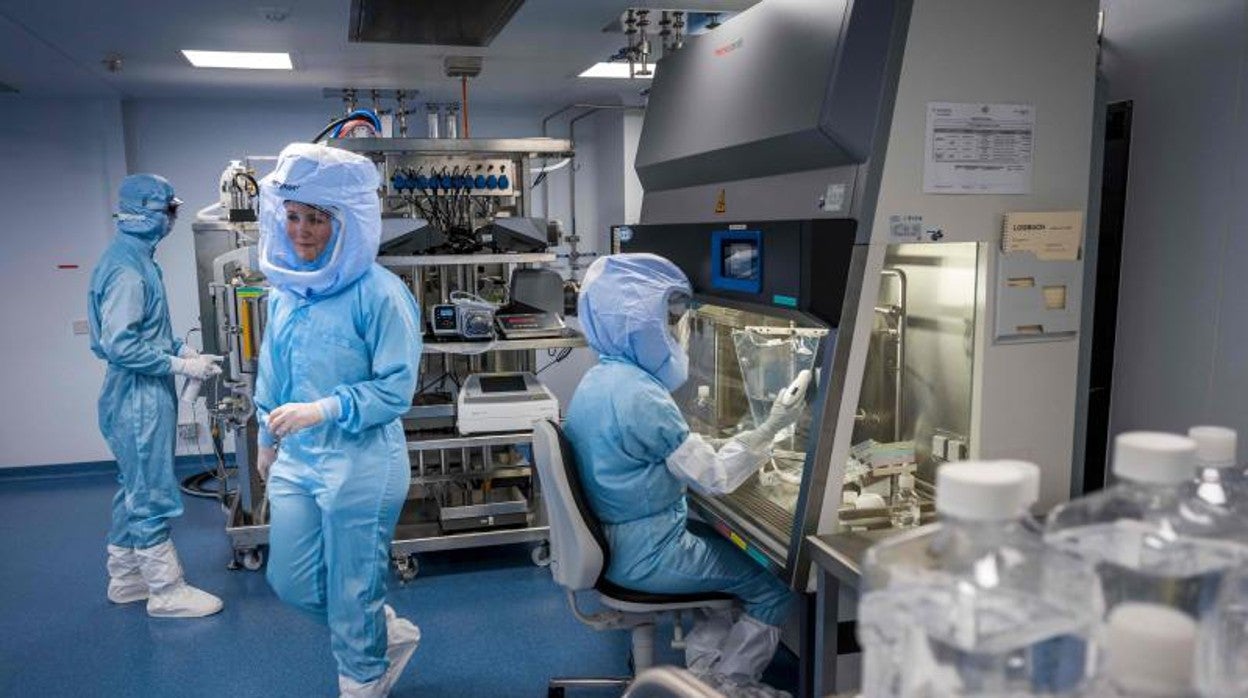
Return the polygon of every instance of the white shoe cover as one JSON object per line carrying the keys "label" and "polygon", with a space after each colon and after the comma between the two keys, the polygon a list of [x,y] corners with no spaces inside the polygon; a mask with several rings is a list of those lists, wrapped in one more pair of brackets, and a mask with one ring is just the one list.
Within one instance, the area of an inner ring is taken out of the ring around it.
{"label": "white shoe cover", "polygon": [[742,615],[740,619],[733,625],[721,648],[721,658],[711,671],[721,675],[746,679],[750,682],[757,682],[775,654],[780,638],[780,628],[773,626],[769,626],[747,615]]}
{"label": "white shoe cover", "polygon": [[696,619],[691,630],[685,639],[685,653],[686,667],[696,675],[703,675],[712,671],[721,657],[721,648],[730,631],[734,621],[732,609],[698,610],[695,614]]}
{"label": "white shoe cover", "polygon": [[418,645],[421,634],[419,628],[408,620],[398,617],[390,605],[384,607],[387,630],[387,651],[388,668],[382,676],[367,683],[360,683],[348,677],[339,675],[339,684],[340,698],[385,698],[404,669]]}
{"label": "white shoe cover", "polygon": [[207,616],[219,612],[224,605],[219,598],[185,583],[181,566],[175,549],[171,541],[167,540],[159,545],[135,551],[139,560],[141,573],[150,593],[147,605],[148,614],[155,617],[178,618],[191,618]]}
{"label": "white shoe cover", "polygon": [[106,566],[110,577],[107,594],[109,601],[118,604],[125,604],[147,599],[149,595],[148,588],[139,570],[139,561],[133,549],[109,544],[107,548],[108,556]]}
{"label": "white shoe cover", "polygon": [[388,693],[407,665],[418,645],[421,637],[420,629],[413,623],[406,619],[398,617],[392,607],[387,604],[384,608],[386,617],[388,643],[386,653],[389,664],[388,668],[382,679],[385,692]]}

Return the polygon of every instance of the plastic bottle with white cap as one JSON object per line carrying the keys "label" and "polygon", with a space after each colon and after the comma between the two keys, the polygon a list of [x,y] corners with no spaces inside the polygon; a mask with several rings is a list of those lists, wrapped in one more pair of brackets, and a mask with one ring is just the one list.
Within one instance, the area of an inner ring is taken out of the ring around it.
{"label": "plastic bottle with white cap", "polygon": [[1053,545],[1097,563],[1109,608],[1122,601],[1154,601],[1167,598],[1168,604],[1198,618],[1208,608],[1225,571],[1248,561],[1245,523],[1225,511],[1212,506],[1196,496],[1194,482],[1197,469],[1197,443],[1190,438],[1161,432],[1128,432],[1116,437],[1112,465],[1117,484],[1055,508],[1047,518],[1046,539]]}
{"label": "plastic bottle with white cap", "polygon": [[1198,474],[1197,495],[1206,502],[1225,509],[1248,521],[1248,473],[1237,459],[1237,431],[1219,426],[1196,426],[1189,429],[1188,435],[1195,443],[1197,448]]}
{"label": "plastic bottle with white cap", "polygon": [[1157,432],[1130,432],[1116,437],[1112,469],[1119,483],[1053,509],[1046,524],[1047,542],[1097,565],[1108,611],[1125,602],[1162,603],[1202,621],[1214,612],[1218,595],[1228,572],[1248,562],[1248,534],[1242,521],[1195,496],[1195,484],[1197,444],[1187,437]]}
{"label": "plastic bottle with white cap", "polygon": [[1197,624],[1191,616],[1164,605],[1125,601],[1109,613],[1104,634],[1104,659],[1102,673],[1087,698],[1194,698],[1198,696],[1194,684],[1194,656],[1197,640]]}
{"label": "plastic bottle with white cap", "polygon": [[920,517],[920,502],[915,490],[915,476],[910,473],[904,473],[898,476],[897,490],[892,493],[889,504],[889,515],[891,525],[895,528],[911,528],[919,525]]}
{"label": "plastic bottle with white cap", "polygon": [[936,501],[939,524],[901,533],[870,548],[863,565],[863,593],[859,607],[858,635],[863,651],[863,696],[869,698],[912,696],[1076,696],[1086,689],[1093,667],[1092,635],[1104,612],[1096,573],[1088,564],[1050,548],[1027,521],[1029,507],[1036,502],[1038,471],[1035,465],[1016,461],[967,461],[943,465],[937,470]]}

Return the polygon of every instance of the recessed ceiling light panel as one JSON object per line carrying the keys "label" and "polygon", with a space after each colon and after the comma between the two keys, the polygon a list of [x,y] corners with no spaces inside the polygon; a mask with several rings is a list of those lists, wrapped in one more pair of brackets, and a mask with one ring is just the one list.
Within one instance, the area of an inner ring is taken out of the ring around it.
{"label": "recessed ceiling light panel", "polygon": [[[625,62],[601,62],[593,65],[577,76],[583,78],[609,78],[626,79],[630,78],[629,64]],[[648,66],[649,74],[645,75],[639,74],[632,76],[638,79],[651,79],[657,67],[653,65]],[[640,65],[635,69],[640,71]]]}
{"label": "recessed ceiling light panel", "polygon": [[181,52],[192,66],[202,68],[251,69],[266,70],[292,70],[293,67],[289,53],[274,53],[219,51],[183,50]]}

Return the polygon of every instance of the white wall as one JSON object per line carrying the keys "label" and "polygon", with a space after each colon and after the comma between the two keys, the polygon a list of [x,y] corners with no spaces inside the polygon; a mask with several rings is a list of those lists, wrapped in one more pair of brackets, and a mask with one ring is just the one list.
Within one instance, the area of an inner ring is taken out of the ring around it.
{"label": "white wall", "polygon": [[[72,334],[72,321],[86,318],[87,292],[92,268],[111,237],[114,194],[125,174],[121,107],[115,99],[43,99],[8,94],[0,98],[0,116],[6,126],[0,133],[0,201],[5,212],[4,254],[0,255],[0,349],[0,380],[8,395],[0,419],[0,467],[112,459],[97,429],[96,402],[105,366],[90,353],[88,336]],[[57,270],[57,264],[74,264],[77,270]]]}
{"label": "white wall", "polygon": [[[8,214],[7,251],[0,261],[4,281],[1,319],[11,330],[4,333],[2,376],[15,398],[0,421],[0,467],[112,460],[96,425],[96,401],[105,366],[90,354],[87,337],[71,335],[71,321],[86,317],[86,292],[91,270],[114,232],[111,217],[120,180],[129,172],[155,172],[168,177],[186,204],[172,234],[160,244],[156,257],[164,272],[174,332],[184,336],[199,320],[191,221],[196,210],[214,202],[219,173],[231,158],[277,153],[287,142],[311,139],[338,109],[332,102],[272,102],[65,100],[48,101],[9,95],[0,101],[0,114],[9,126],[0,135],[0,158],[7,165],[0,177],[0,201]],[[611,145],[607,158],[596,155],[601,142],[622,141],[619,123],[599,127],[600,115],[578,123],[582,170],[578,174],[578,218],[588,250],[598,250],[606,236],[598,228],[623,219],[624,191],[602,191],[598,184],[600,171],[623,188],[624,148]],[[473,109],[473,137],[519,137],[537,135],[541,125],[539,112]],[[592,354],[585,351],[542,376],[556,381],[569,397]],[[552,215],[568,221],[566,174],[551,177]],[[179,444],[179,453],[196,454],[196,443]],[[59,263],[78,264],[78,270],[55,271]],[[199,449],[210,454],[204,425]],[[599,213],[599,200],[612,202],[610,211]],[[534,211],[541,209],[541,192],[534,192]]]}
{"label": "white wall", "polygon": [[[582,252],[604,254],[610,251],[610,227],[616,224],[637,222],[640,208],[641,188],[633,168],[642,114],[617,110],[603,110],[576,123],[576,230],[582,239],[578,246]],[[598,360],[592,349],[575,349],[565,360],[543,372],[541,378],[556,395],[565,409],[583,373]],[[565,167],[549,176],[550,217],[562,220],[568,233],[572,231],[572,217],[569,205],[569,179],[572,167]],[[552,124],[551,136],[568,137],[565,122]],[[581,259],[581,275],[594,258]],[[539,353],[537,366],[542,367],[549,358]],[[559,253],[567,253],[567,247],[559,247]],[[566,277],[568,273],[566,266],[561,265]],[[568,322],[577,327],[574,317]]]}
{"label": "white wall", "polygon": [[1241,271],[1248,265],[1248,198],[1244,194],[1248,156],[1248,126],[1244,115],[1245,63],[1248,52],[1248,4],[1243,0],[1206,0],[1178,3],[1167,0],[1102,0],[1105,15],[1103,65],[1111,100],[1134,100],[1111,411],[1111,434],[1140,428],[1182,431],[1194,423],[1222,423],[1248,433],[1248,276]]}

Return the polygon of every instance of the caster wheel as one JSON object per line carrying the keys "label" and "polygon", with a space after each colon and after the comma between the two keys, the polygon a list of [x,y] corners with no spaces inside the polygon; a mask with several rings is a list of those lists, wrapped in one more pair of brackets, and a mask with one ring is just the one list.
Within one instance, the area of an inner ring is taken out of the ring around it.
{"label": "caster wheel", "polygon": [[396,569],[398,575],[401,583],[405,584],[410,582],[416,578],[419,572],[419,563],[417,557],[413,554],[404,558],[400,558],[395,561]]}
{"label": "caster wheel", "polygon": [[265,553],[258,548],[246,551],[242,557],[242,564],[244,568],[250,571],[258,571],[264,566],[265,560]]}
{"label": "caster wheel", "polygon": [[549,566],[551,560],[549,542],[545,541],[532,548],[531,555],[531,559],[534,565],[541,567]]}

